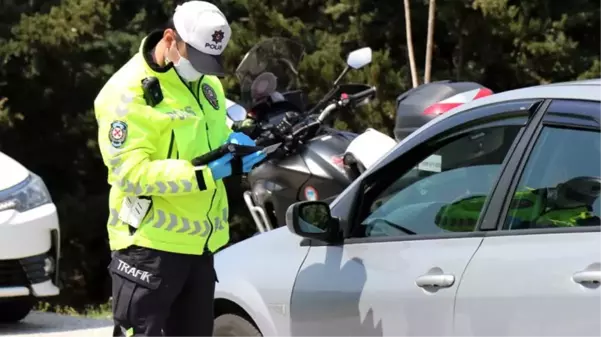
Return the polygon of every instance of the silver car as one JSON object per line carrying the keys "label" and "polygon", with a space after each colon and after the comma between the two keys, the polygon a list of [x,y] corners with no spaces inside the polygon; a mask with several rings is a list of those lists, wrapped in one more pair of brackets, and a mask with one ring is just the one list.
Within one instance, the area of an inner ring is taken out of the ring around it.
{"label": "silver car", "polygon": [[601,336],[601,250],[600,221],[601,160],[600,137],[601,79],[532,87],[500,93],[463,105],[435,119],[406,138],[351,185],[331,205],[318,201],[303,201],[288,208],[287,228],[280,228],[233,245],[216,254],[217,283],[215,309],[215,336],[392,336],[425,335]]}

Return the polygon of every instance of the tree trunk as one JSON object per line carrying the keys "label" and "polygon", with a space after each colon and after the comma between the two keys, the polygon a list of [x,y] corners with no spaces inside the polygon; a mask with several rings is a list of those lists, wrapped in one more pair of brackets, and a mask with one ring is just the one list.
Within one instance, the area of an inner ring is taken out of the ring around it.
{"label": "tree trunk", "polygon": [[408,58],[409,58],[412,82],[414,88],[418,86],[418,79],[413,46],[411,28],[410,7],[409,0],[404,0],[404,7],[406,27],[406,41],[408,52]]}
{"label": "tree trunk", "polygon": [[433,40],[435,21],[435,14],[436,0],[429,0],[429,8],[428,23],[427,38],[426,53],[425,62],[425,66],[424,83],[430,83],[431,73],[432,58],[433,48]]}
{"label": "tree trunk", "polygon": [[456,73],[455,78],[458,82],[459,81],[461,80],[463,76],[464,62],[464,54],[465,36],[463,32],[463,28],[461,27],[458,29],[459,33],[459,39],[456,51],[456,62],[455,67]]}

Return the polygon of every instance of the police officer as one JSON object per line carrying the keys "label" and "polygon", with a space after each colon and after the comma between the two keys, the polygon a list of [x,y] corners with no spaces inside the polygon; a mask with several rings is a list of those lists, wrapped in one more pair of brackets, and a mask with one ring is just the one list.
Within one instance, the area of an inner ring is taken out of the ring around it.
{"label": "police officer", "polygon": [[108,181],[111,186],[109,204],[110,216],[107,225],[112,258],[109,268],[112,280],[113,314],[116,326],[124,335],[149,336],[164,335],[187,336],[211,336],[213,328],[213,302],[216,277],[212,254],[229,241],[227,194],[222,179],[233,174],[248,172],[265,155],[257,151],[236,162],[229,153],[203,166],[195,167],[190,161],[228,142],[246,145],[255,144],[248,136],[230,131],[226,124],[225,97],[219,78],[224,75],[221,56],[231,36],[230,26],[222,12],[215,5],[200,1],[189,1],[177,7],[168,28],[154,32],[143,39],[138,53],[110,78],[95,100],[95,112],[99,128],[98,139],[103,160],[108,169]]}

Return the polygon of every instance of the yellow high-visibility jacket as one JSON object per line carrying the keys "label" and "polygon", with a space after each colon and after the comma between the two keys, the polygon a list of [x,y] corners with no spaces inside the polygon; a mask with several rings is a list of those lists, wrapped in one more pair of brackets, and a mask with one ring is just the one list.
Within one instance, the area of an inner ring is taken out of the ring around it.
{"label": "yellow high-visibility jacket", "polygon": [[[187,83],[179,77],[172,65],[160,67],[152,60],[151,51],[162,36],[161,31],[148,35],[143,41],[139,51],[132,59],[113,75],[100,92],[94,102],[95,113],[98,124],[98,142],[103,160],[108,169],[108,181],[111,186],[109,205],[110,215],[107,226],[111,250],[118,250],[134,245],[170,252],[199,255],[208,250],[213,252],[229,242],[228,211],[228,201],[223,181],[214,181],[210,168],[206,167],[196,171],[190,160],[224,144],[232,130],[226,125],[225,95],[219,79],[213,76],[204,76],[197,82]],[[131,196],[151,198],[151,207],[136,230],[119,219],[124,199]],[[147,105],[143,93],[141,82],[146,77],[158,77],[164,100],[154,107]]]}

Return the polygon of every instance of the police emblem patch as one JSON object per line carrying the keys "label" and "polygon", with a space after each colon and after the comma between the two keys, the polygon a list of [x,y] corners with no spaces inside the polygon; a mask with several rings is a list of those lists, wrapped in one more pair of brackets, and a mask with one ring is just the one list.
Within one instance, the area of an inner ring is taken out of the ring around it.
{"label": "police emblem patch", "polygon": [[122,146],[125,141],[127,137],[127,123],[120,121],[113,121],[111,125],[109,132],[109,139],[113,147],[118,148]]}
{"label": "police emblem patch", "polygon": [[204,96],[214,109],[217,110],[219,109],[219,105],[217,97],[215,92],[212,87],[205,83],[203,83],[202,86],[202,91]]}
{"label": "police emblem patch", "polygon": [[220,30],[216,30],[212,35],[212,41],[216,43],[221,43],[224,38],[224,32]]}

